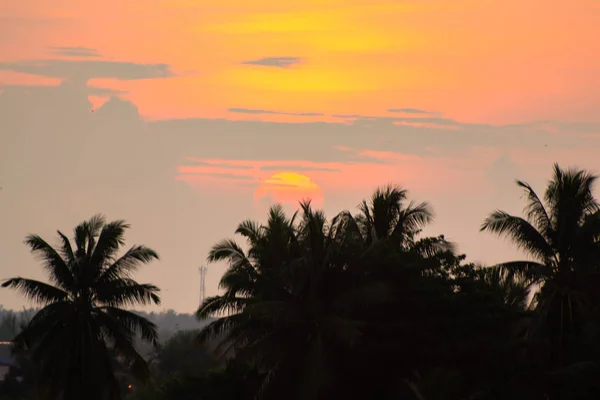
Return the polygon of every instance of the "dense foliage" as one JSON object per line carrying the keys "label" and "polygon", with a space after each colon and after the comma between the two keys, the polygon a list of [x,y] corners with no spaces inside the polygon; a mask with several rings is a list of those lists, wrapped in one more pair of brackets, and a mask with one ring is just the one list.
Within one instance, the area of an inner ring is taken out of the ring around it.
{"label": "dense foliage", "polygon": [[[406,191],[396,186],[384,186],[360,204],[357,213],[344,211],[330,219],[304,201],[295,215],[286,215],[280,206],[272,207],[265,223],[244,220],[235,231],[245,242],[226,239],[214,245],[207,258],[212,262],[226,262],[229,266],[221,281],[222,294],[206,299],[196,314],[200,319],[211,319],[200,331],[182,331],[156,348],[149,360],[150,381],[121,388],[124,395],[138,400],[197,399],[407,399],[411,400],[522,399],[532,400],[593,399],[600,398],[598,379],[600,355],[600,298],[596,289],[600,273],[600,205],[591,192],[596,178],[589,172],[556,167],[542,197],[524,182],[517,182],[527,195],[523,218],[494,210],[481,226],[481,230],[509,238],[530,257],[487,267],[471,264],[442,236],[425,238],[420,232],[434,217],[427,203],[408,202]],[[23,355],[33,356],[40,347],[50,356],[56,347],[37,337]],[[62,327],[72,338],[83,336],[79,324]],[[68,370],[56,368],[53,376],[67,383]],[[117,356],[110,371],[130,366]],[[4,285],[25,287],[11,279]],[[102,343],[113,343],[108,336],[100,338]],[[63,300],[47,300],[48,307]]]}

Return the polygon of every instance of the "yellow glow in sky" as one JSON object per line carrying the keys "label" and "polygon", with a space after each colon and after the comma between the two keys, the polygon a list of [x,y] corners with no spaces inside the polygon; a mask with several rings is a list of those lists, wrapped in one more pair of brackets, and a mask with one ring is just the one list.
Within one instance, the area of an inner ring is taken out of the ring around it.
{"label": "yellow glow in sky", "polygon": [[[205,0],[135,0],[74,3],[70,1],[25,0],[0,6],[0,37],[17,38],[2,44],[2,62],[48,59],[53,46],[82,46],[97,49],[103,60],[137,63],[166,63],[180,76],[167,80],[113,81],[108,88],[128,91],[128,96],[148,118],[219,116],[230,106],[275,110],[286,104],[285,109],[303,112],[374,114],[396,106],[438,110],[448,117],[468,122],[498,123],[567,118],[597,118],[590,112],[600,100],[600,75],[594,73],[600,66],[595,38],[600,37],[600,11],[597,0],[556,1],[550,6],[545,1],[431,0],[398,2],[386,0],[291,0],[282,3],[269,0],[225,0],[216,3]],[[303,63],[286,69],[243,64],[248,61],[273,57],[299,57]],[[0,82],[15,83],[11,71],[0,71]]]}
{"label": "yellow glow in sky", "polygon": [[293,207],[297,206],[299,201],[311,199],[315,206],[323,206],[323,195],[320,187],[309,177],[298,173],[285,171],[287,172],[279,172],[274,174],[268,178],[263,180],[254,193],[255,202],[259,203],[264,200],[274,203],[281,203]]}

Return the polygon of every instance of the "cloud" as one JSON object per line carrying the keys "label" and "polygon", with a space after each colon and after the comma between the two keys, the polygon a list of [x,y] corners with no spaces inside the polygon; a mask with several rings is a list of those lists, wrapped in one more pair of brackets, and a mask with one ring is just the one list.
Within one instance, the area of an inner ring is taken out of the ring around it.
{"label": "cloud", "polygon": [[[467,155],[467,150],[473,148],[495,148],[499,150],[519,149],[543,156],[549,148],[562,149],[589,149],[600,145],[600,138],[577,134],[566,126],[558,126],[558,133],[551,133],[548,128],[532,124],[498,126],[482,124],[471,124],[439,118],[412,118],[371,117],[371,121],[360,120],[350,124],[338,122],[275,122],[240,120],[183,119],[155,121],[147,126],[150,135],[169,137],[174,146],[190,149],[188,155],[201,159],[260,160],[301,160],[318,163],[327,162],[344,162],[357,163],[365,160],[357,154],[359,150],[395,151],[410,155],[434,158],[443,156],[460,158]],[[437,123],[454,129],[435,129],[425,126],[413,126],[417,123]],[[396,123],[403,120],[411,123],[404,125]]]}
{"label": "cloud", "polygon": [[327,172],[338,172],[342,171],[338,168],[316,167],[296,165],[292,164],[286,165],[269,165],[260,167],[260,170],[265,171],[280,171],[287,170],[295,172],[308,172],[312,171]]}
{"label": "cloud", "polygon": [[331,117],[342,119],[357,125],[388,124],[399,126],[410,126],[416,128],[443,129],[455,129],[459,128],[465,124],[450,119],[435,117],[400,117],[378,116],[370,116],[355,114],[335,114]]}
{"label": "cloud", "polygon": [[180,167],[181,177],[185,177],[184,180],[191,178],[200,178],[205,177],[223,179],[232,180],[255,181],[258,179],[252,176],[243,175],[239,175],[234,173],[202,172],[193,171],[189,171],[187,167]]}
{"label": "cloud", "polygon": [[441,113],[435,112],[425,111],[423,110],[411,108],[402,108],[398,109],[392,108],[387,110],[388,112],[393,113],[415,114],[430,115],[438,115]]}
{"label": "cloud", "polygon": [[28,60],[24,61],[0,63],[0,70],[16,72],[51,78],[69,79],[79,81],[85,81],[97,78],[103,78],[123,80],[134,80],[158,78],[166,78],[175,76],[175,75],[168,64],[141,64],[130,62],[126,62],[95,60],[71,60],[52,59],[48,60]]}
{"label": "cloud", "polygon": [[[31,93],[42,92],[49,92],[57,88],[57,86],[47,85],[20,85],[0,84],[0,91],[15,91]],[[103,97],[120,95],[127,94],[127,91],[93,86],[85,86],[83,89],[88,96],[94,96]]]}
{"label": "cloud", "polygon": [[[361,166],[368,165],[389,168],[402,160],[378,152],[397,153],[431,162],[442,159],[465,159],[473,156],[473,149],[497,149],[486,158],[485,168],[501,154],[510,152],[512,159],[521,165],[524,161],[515,157],[515,149],[527,154],[538,165],[552,164],[558,153],[548,153],[553,149],[560,150],[563,155],[600,147],[600,138],[589,135],[600,130],[598,125],[557,123],[550,122],[497,126],[481,124],[469,124],[442,118],[407,118],[374,116],[355,114],[344,115],[355,120],[350,124],[339,122],[276,122],[216,119],[177,119],[142,122],[134,104],[117,99],[113,90],[76,84],[67,80],[57,87],[34,87],[3,85],[0,97],[0,118],[5,128],[10,128],[9,140],[2,152],[10,157],[25,152],[17,143],[36,143],[35,149],[45,149],[43,153],[34,152],[40,160],[47,159],[46,150],[62,154],[59,143],[73,140],[90,141],[95,134],[108,155],[120,151],[143,154],[148,145],[157,159],[152,161],[155,168],[171,169],[170,176],[177,175],[176,166],[204,167],[203,173],[229,173],[262,177],[275,170],[293,170],[333,176],[340,173],[362,173]],[[114,97],[91,114],[88,95],[109,95]],[[424,126],[416,127],[415,123],[452,126],[455,130],[451,131]],[[280,112],[266,110],[238,109],[251,114]],[[580,158],[582,163],[594,162],[592,158]],[[140,168],[147,168],[145,162],[133,163]],[[40,171],[49,170],[45,164],[39,166]],[[162,164],[159,160],[170,160],[171,164]],[[565,155],[557,161],[569,160]],[[123,155],[123,164],[129,156]]]}
{"label": "cloud", "polygon": [[241,62],[241,64],[250,65],[254,65],[270,67],[288,68],[294,65],[299,64],[303,61],[303,58],[295,57],[266,57],[261,59],[245,61]]}
{"label": "cloud", "polygon": [[53,54],[61,56],[70,57],[87,57],[91,58],[100,57],[101,55],[96,49],[79,46],[75,47],[63,46],[56,46],[51,48]]}
{"label": "cloud", "polygon": [[294,116],[309,117],[324,116],[324,113],[299,113],[283,112],[268,110],[253,109],[241,108],[229,108],[228,111],[232,113],[250,114],[261,115],[279,115]]}
{"label": "cloud", "polygon": [[223,161],[209,161],[203,160],[193,157],[186,157],[191,162],[190,166],[213,167],[223,169],[252,169],[256,167],[250,165],[246,165],[232,164],[225,160]]}

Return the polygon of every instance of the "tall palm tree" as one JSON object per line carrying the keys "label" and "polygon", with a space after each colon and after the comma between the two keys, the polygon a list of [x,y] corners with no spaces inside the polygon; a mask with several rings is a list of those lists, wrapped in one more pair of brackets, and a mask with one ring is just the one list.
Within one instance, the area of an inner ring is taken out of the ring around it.
{"label": "tall palm tree", "polygon": [[281,206],[273,206],[269,211],[267,225],[262,225],[255,221],[247,220],[239,224],[235,232],[245,238],[248,250],[244,250],[234,239],[224,239],[215,244],[209,252],[208,262],[226,262],[230,265],[220,281],[219,287],[225,290],[224,294],[206,298],[197,312],[197,316],[202,319],[214,316],[221,317],[206,326],[201,332],[200,339],[205,340],[216,338],[222,339],[217,351],[227,355],[244,341],[239,337],[241,332],[248,336],[254,325],[244,317],[243,312],[247,306],[259,301],[263,298],[273,298],[282,294],[278,279],[282,269],[278,267],[289,258],[289,245],[294,221],[287,218]]}
{"label": "tall palm tree", "polygon": [[530,332],[542,334],[552,345],[549,362],[556,366],[571,362],[577,351],[577,345],[583,343],[583,325],[589,318],[592,311],[600,305],[600,299],[597,293],[597,286],[600,281],[600,205],[593,195],[592,189],[597,177],[586,170],[569,169],[564,170],[555,164],[553,177],[548,183],[543,201],[529,184],[522,181],[516,182],[525,191],[527,202],[524,210],[525,218],[511,215],[507,212],[498,210],[490,214],[481,226],[481,230],[507,237],[530,256],[531,260],[506,262],[497,266],[509,273],[526,278],[530,284],[539,285],[540,289],[535,298],[539,318],[537,323]]}
{"label": "tall palm tree", "polygon": [[160,304],[159,290],[155,285],[138,283],[131,276],[140,266],[158,258],[156,252],[145,246],[133,246],[119,257],[118,252],[125,245],[124,234],[129,225],[121,220],[106,223],[103,216],[97,215],[74,228],[74,246],[66,235],[58,231],[61,245],[55,249],[38,235],[28,235],[25,241],[35,255],[39,255],[51,283],[18,277],[4,281],[3,287],[15,289],[28,299],[43,307],[14,339],[17,346],[28,350],[31,358],[39,368],[38,375],[40,395],[48,399],[76,400],[84,398],[93,400],[120,399],[119,385],[113,370],[112,356],[115,352],[123,363],[142,379],[149,372],[146,362],[133,346],[136,333],[144,340],[157,343],[156,325],[146,319],[122,308],[135,305]]}
{"label": "tall palm tree", "polygon": [[281,398],[283,390],[290,399],[316,399],[322,394],[335,373],[334,354],[353,346],[358,340],[362,323],[352,317],[355,311],[381,297],[382,292],[362,286],[352,287],[336,241],[335,223],[329,223],[322,212],[312,210],[309,202],[301,203],[301,217],[299,222],[285,218],[278,206],[271,209],[269,220],[265,226],[249,222],[241,223],[236,231],[248,239],[248,251],[244,252],[234,241],[221,241],[210,252],[209,261],[225,260],[229,262],[229,269],[222,278],[221,285],[225,290],[224,294],[206,300],[196,314],[201,318],[228,312],[225,316],[208,325],[201,334],[202,339],[222,335],[225,349],[232,349],[236,358],[248,360],[258,367],[264,374],[261,396]]}

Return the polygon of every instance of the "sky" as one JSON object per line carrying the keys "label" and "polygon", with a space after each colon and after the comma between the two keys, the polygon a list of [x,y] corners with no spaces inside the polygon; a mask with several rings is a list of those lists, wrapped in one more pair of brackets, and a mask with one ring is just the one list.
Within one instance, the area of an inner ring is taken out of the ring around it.
{"label": "sky", "polygon": [[[600,172],[600,57],[596,43],[600,33],[600,0],[502,0],[395,0],[219,0],[106,0],[101,2],[25,0],[0,4],[0,280],[18,275],[44,280],[43,270],[22,242],[27,234],[36,232],[54,243],[57,229],[69,234],[76,224],[98,213],[131,223],[127,244],[145,244],[157,250],[162,259],[143,268],[136,278],[162,287],[163,308],[192,313],[198,306],[199,272],[213,243],[233,235],[237,224],[246,218],[263,219],[270,204],[279,200],[292,210],[298,199],[310,197],[332,217],[343,209],[355,211],[358,203],[380,185],[395,183],[408,189],[410,200],[429,201],[436,213],[435,223],[426,229],[425,234],[446,234],[470,260],[489,264],[522,256],[507,243],[478,230],[487,214],[497,208],[519,214],[524,198],[514,183],[517,178],[528,181],[542,193],[554,162]],[[208,265],[206,294],[215,295],[225,265]],[[12,292],[0,290],[0,304],[7,308],[20,308],[27,304]]]}

